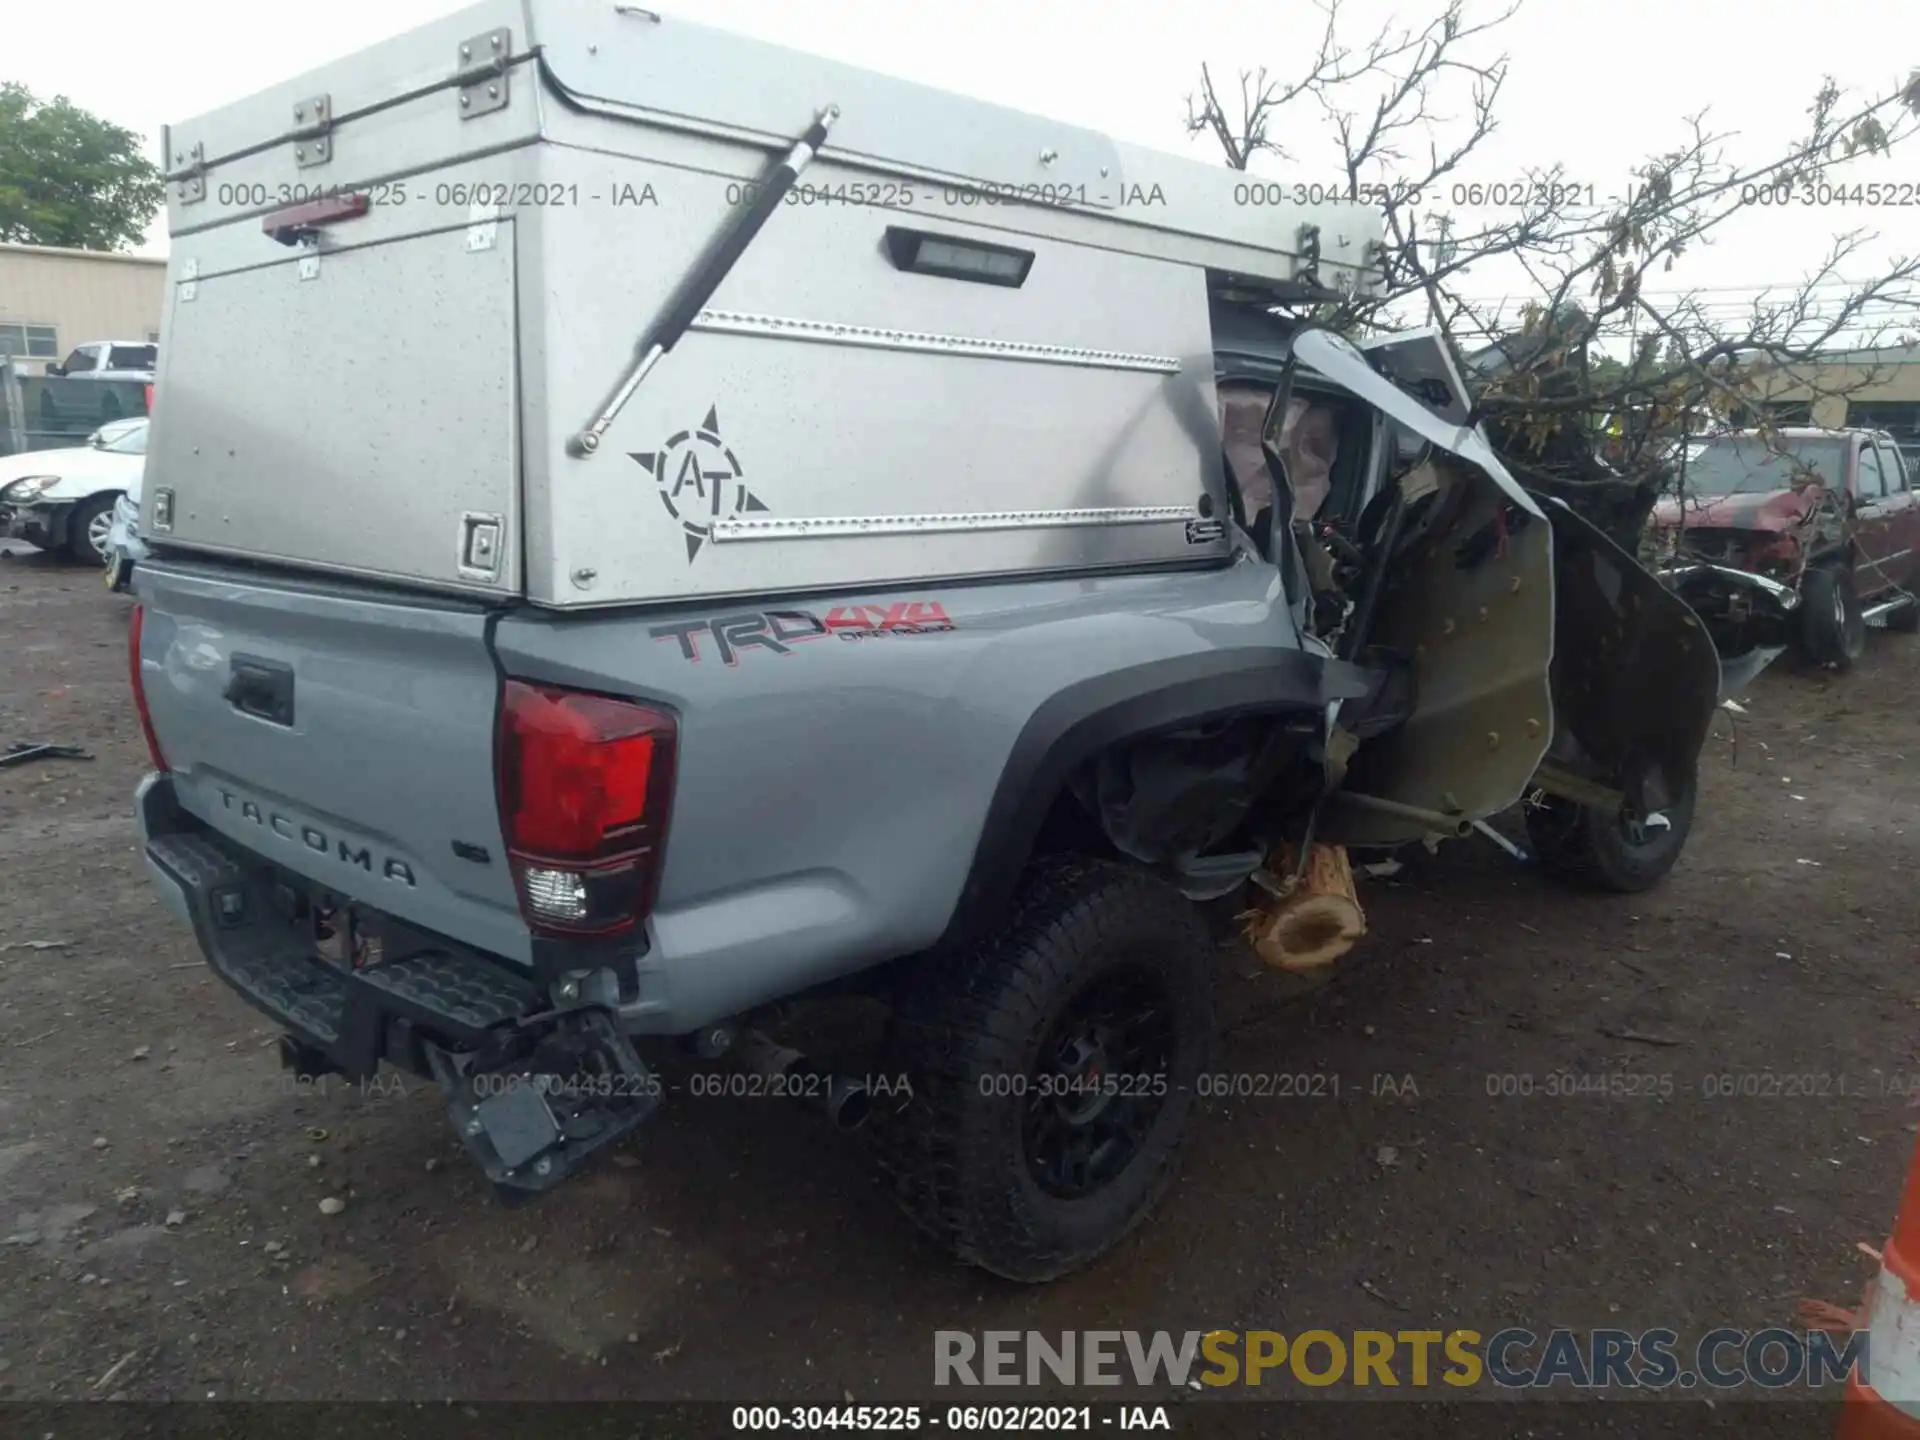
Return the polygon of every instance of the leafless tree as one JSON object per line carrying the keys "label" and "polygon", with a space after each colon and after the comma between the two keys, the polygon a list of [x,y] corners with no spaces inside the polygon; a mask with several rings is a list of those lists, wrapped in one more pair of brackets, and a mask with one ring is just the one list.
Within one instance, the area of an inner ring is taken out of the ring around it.
{"label": "leafless tree", "polygon": [[[1518,6],[1470,14],[1468,0],[1451,0],[1423,26],[1390,29],[1356,50],[1341,40],[1341,0],[1325,0],[1317,47],[1291,80],[1242,71],[1231,107],[1208,66],[1187,103],[1189,133],[1214,139],[1229,166],[1246,170],[1259,156],[1294,159],[1287,146],[1330,141],[1337,151],[1347,200],[1381,212],[1386,234],[1378,293],[1323,305],[1315,317],[1351,332],[1421,320],[1436,325],[1482,383],[1475,410],[1512,464],[1543,484],[1621,476],[1634,489],[1654,484],[1675,436],[1699,425],[1762,416],[1769,388],[1795,376],[1801,398],[1856,389],[1881,378],[1869,368],[1837,381],[1810,363],[1843,341],[1857,351],[1898,339],[1920,344],[1920,256],[1899,256],[1868,281],[1851,279],[1874,237],[1850,228],[1802,281],[1732,310],[1700,290],[1661,291],[1659,278],[1736,216],[1760,204],[1833,203],[1835,214],[1913,216],[1912,185],[1865,183],[1836,169],[1857,157],[1887,154],[1920,129],[1920,69],[1885,94],[1853,99],[1829,78],[1812,99],[1802,137],[1760,159],[1735,156],[1732,136],[1710,128],[1704,114],[1678,121],[1679,143],[1634,167],[1625,195],[1598,195],[1557,166],[1523,172],[1520,184],[1481,187],[1463,180],[1468,163],[1496,129],[1509,56],[1484,53]],[[1514,303],[1491,307],[1462,284],[1472,268],[1516,276]],[[1598,448],[1612,468],[1593,463]]]}

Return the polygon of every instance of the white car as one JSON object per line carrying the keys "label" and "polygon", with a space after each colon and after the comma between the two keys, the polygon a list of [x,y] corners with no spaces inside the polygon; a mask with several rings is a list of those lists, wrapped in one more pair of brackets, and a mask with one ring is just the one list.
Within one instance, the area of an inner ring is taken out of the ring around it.
{"label": "white car", "polygon": [[0,459],[0,537],[16,537],[57,553],[86,556],[104,564],[110,553],[110,537],[117,500],[130,492],[138,496],[147,447],[148,419],[139,416],[102,425],[83,446],[32,452]]}

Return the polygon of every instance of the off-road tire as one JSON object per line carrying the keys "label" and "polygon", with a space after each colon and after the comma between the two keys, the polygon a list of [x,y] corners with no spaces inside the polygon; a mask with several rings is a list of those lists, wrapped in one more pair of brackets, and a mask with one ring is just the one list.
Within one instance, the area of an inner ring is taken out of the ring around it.
{"label": "off-road tire", "polygon": [[1845,672],[1865,652],[1866,626],[1862,610],[1848,575],[1838,568],[1824,566],[1808,570],[1802,580],[1800,649],[1807,662]]}
{"label": "off-road tire", "polygon": [[[965,955],[928,958],[906,987],[894,1014],[888,1071],[907,1075],[913,1098],[898,1110],[875,1115],[876,1153],[884,1176],[909,1217],[934,1240],[962,1260],[1017,1282],[1039,1283],[1081,1267],[1109,1249],[1145,1218],[1171,1181],[1201,1075],[1210,1064],[1215,1040],[1208,935],[1197,910],[1167,883],[1138,870],[1100,860],[1043,861],[1028,873],[1006,927]],[[1044,1190],[1027,1158],[1025,1096],[1005,1093],[1032,1077],[1043,1047],[1074,1000],[1105,976],[1148,976],[1166,1001],[1171,1035],[1164,1096],[1125,1167],[1085,1196],[1067,1198]]]}
{"label": "off-road tire", "polygon": [[1648,843],[1632,843],[1618,815],[1555,796],[1544,796],[1542,803],[1525,807],[1525,822],[1534,858],[1544,871],[1557,880],[1575,887],[1619,893],[1637,893],[1654,887],[1670,872],[1687,842],[1695,809],[1696,787],[1689,778],[1677,799],[1662,812],[1670,822],[1667,829],[1651,831]]}
{"label": "off-road tire", "polygon": [[1906,602],[1886,615],[1886,628],[1891,632],[1909,634],[1920,632],[1920,598],[1909,598]]}
{"label": "off-road tire", "polygon": [[110,495],[92,497],[75,505],[68,517],[67,539],[60,553],[76,560],[101,565],[105,563],[105,556],[95,548],[90,537],[91,530],[98,518],[104,515],[110,521],[117,497]]}

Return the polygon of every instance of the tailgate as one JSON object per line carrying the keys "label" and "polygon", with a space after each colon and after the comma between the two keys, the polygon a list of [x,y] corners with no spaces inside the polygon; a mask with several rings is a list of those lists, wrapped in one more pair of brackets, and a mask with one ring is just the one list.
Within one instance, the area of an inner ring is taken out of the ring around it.
{"label": "tailgate", "polygon": [[303,258],[255,233],[259,248],[286,258],[194,281],[191,301],[179,285],[169,317],[164,378],[147,461],[154,495],[171,492],[165,506],[149,506],[150,528],[165,543],[343,572],[495,593],[519,588],[516,332],[513,247],[509,238],[483,248],[470,247],[461,229],[355,245]]}
{"label": "tailgate", "polygon": [[277,581],[155,561],[135,571],[146,611],[141,649],[150,716],[183,808],[251,851],[340,894],[440,934],[525,962],[531,953],[504,853],[495,801],[493,751],[498,684],[489,648],[487,610],[458,601],[431,602],[325,582]]}

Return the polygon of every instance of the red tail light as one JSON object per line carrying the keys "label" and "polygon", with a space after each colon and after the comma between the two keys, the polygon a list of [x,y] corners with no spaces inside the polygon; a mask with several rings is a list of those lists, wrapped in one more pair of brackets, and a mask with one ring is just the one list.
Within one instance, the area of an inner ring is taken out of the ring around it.
{"label": "red tail light", "polygon": [[500,707],[497,768],[500,815],[523,914],[536,934],[608,934],[630,929],[649,912],[655,895],[673,786],[677,725],[671,713],[627,700],[507,679]]}
{"label": "red tail light", "polygon": [[144,386],[144,401],[146,413],[150,416],[153,408],[154,385],[150,383]]}
{"label": "red tail light", "polygon": [[135,603],[129,622],[129,667],[131,687],[141,728],[155,769],[165,773],[170,768],[163,754],[153,727],[145,693],[141,662],[141,648],[144,623],[144,603]]}

